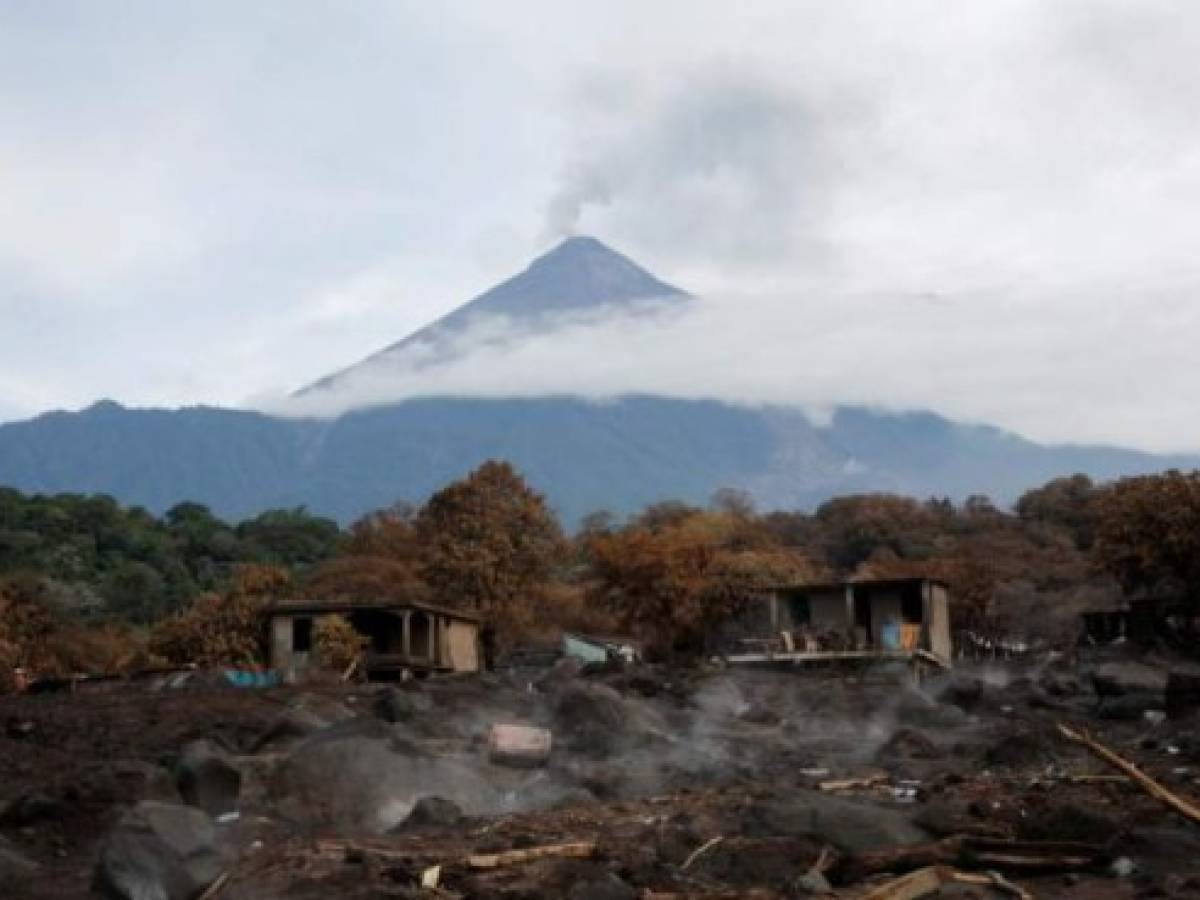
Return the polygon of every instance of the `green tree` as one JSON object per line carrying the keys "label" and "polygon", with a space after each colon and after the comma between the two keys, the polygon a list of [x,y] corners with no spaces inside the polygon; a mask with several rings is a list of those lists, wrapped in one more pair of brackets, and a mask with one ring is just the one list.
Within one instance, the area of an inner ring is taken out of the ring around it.
{"label": "green tree", "polygon": [[243,545],[244,559],[260,563],[285,566],[305,566],[314,564],[332,556],[342,536],[336,522],[330,519],[311,515],[303,506],[288,510],[270,510],[238,525],[236,532]]}

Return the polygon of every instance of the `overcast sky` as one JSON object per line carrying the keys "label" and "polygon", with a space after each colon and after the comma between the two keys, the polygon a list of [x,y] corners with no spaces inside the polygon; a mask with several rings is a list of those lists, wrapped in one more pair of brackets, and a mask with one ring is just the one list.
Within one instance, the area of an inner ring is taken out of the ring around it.
{"label": "overcast sky", "polygon": [[[390,343],[512,273],[570,231],[595,234],[667,279],[707,298],[702,313],[675,331],[617,328],[455,372],[421,390],[472,390],[484,382],[526,391],[650,389],[819,406],[844,401],[930,407],[964,419],[988,420],[1045,440],[1105,440],[1158,449],[1199,448],[1200,247],[1200,6],[1185,3],[1028,0],[873,2],[567,2],[52,2],[0,4],[0,420],[110,397],[129,404],[245,404],[300,386]],[[603,368],[573,366],[578,341],[608,349]]]}

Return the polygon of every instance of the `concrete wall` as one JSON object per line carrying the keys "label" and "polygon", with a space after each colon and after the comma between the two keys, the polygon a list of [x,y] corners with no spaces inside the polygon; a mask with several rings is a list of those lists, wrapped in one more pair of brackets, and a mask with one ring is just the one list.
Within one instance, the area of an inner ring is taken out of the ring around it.
{"label": "concrete wall", "polygon": [[474,672],[480,669],[479,629],[475,623],[449,619],[447,644],[448,656],[444,661],[454,672]]}
{"label": "concrete wall", "polygon": [[949,609],[949,597],[947,589],[941,584],[927,584],[926,617],[928,624],[928,649],[948,664],[952,660],[953,654]]}
{"label": "concrete wall", "polygon": [[270,668],[280,673],[281,678],[287,682],[291,682],[317,661],[315,651],[296,651],[293,644],[294,626],[295,620],[299,618],[312,618],[314,631],[321,617],[309,615],[277,615],[272,617],[270,631]]}
{"label": "concrete wall", "polygon": [[[453,619],[443,615],[421,612],[428,617],[430,629],[429,637],[413,636],[412,656],[414,664],[419,666],[430,665],[462,672],[478,671],[480,667],[479,632],[477,623]],[[321,620],[333,614],[284,613],[271,616],[269,641],[270,667],[279,672],[284,681],[295,681],[305,670],[319,663],[314,649],[308,652],[295,651],[293,640],[295,619],[312,619],[314,631]],[[397,646],[387,652],[402,653],[402,648]],[[432,643],[433,658],[428,658]],[[408,611],[398,611],[403,618]]]}

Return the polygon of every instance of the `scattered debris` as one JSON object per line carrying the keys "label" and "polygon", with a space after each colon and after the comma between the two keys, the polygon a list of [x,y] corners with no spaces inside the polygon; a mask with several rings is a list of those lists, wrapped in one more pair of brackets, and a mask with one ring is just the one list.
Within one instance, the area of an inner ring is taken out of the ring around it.
{"label": "scattered debris", "polygon": [[1195,823],[1200,824],[1200,808],[1176,795],[1146,775],[1137,767],[1097,741],[1084,731],[1077,731],[1060,722],[1059,730],[1068,739],[1084,745],[1097,756],[1123,772],[1151,795],[1181,815]]}

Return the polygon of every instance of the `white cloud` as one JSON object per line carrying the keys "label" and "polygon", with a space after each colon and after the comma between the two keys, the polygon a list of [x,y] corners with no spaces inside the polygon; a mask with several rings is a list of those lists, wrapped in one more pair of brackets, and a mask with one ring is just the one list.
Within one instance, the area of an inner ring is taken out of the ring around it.
{"label": "white cloud", "polygon": [[[711,298],[690,324],[654,329],[628,323],[477,360],[406,382],[430,390],[669,390],[765,401],[893,403],[996,421],[1045,438],[1104,438],[1142,446],[1191,447],[1189,346],[1200,333],[1192,313],[1200,199],[1200,8],[1164,2],[1002,0],[949,6],[939,0],[876,3],[758,0],[733,15],[717,0],[506,4],[370,2],[339,9],[319,2],[213,3],[184,7],[132,0],[116,15],[84,3],[8,5],[0,21],[0,415],[110,396],[133,403],[235,402],[297,387],[387,345],[521,267],[556,232],[573,227],[611,242],[663,277]],[[580,341],[600,349],[579,366]]]}
{"label": "white cloud", "polygon": [[[668,316],[616,315],[602,321],[563,318],[552,331],[535,336],[503,319],[487,319],[459,339],[445,363],[431,367],[419,348],[407,357],[393,357],[349,374],[335,389],[295,398],[264,400],[266,408],[288,415],[337,415],[347,409],[430,395],[520,396],[569,393],[599,399],[636,392],[691,397],[715,397],[752,405],[801,405],[820,416],[833,402],[910,409],[932,408],[960,419],[1000,424],[1044,440],[1060,442],[1120,442],[1132,428],[1156,438],[1145,443],[1159,450],[1195,449],[1196,438],[1188,407],[1200,384],[1191,349],[1200,327],[1200,310],[1183,301],[1165,301],[1155,284],[1127,284],[1115,295],[1102,286],[1083,284],[1043,291],[983,291],[943,296],[843,293],[815,285],[801,294],[724,296],[697,300],[689,313]],[[1146,383],[1171,386],[1148,400]]]}

